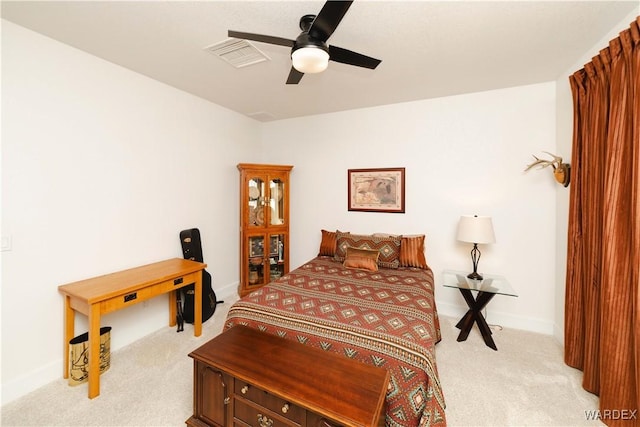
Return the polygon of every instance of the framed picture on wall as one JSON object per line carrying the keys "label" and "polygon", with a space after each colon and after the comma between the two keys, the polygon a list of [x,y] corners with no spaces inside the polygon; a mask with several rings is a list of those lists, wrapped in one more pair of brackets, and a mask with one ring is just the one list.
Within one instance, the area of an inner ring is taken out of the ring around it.
{"label": "framed picture on wall", "polygon": [[348,211],[354,211],[398,213],[405,213],[405,168],[378,168],[376,169],[348,169]]}

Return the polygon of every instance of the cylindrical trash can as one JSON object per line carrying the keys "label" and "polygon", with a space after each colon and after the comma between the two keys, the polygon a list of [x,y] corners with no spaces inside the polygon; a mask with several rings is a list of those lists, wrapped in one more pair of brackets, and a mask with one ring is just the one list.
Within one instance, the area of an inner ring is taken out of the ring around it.
{"label": "cylindrical trash can", "polygon": [[[69,341],[70,360],[69,385],[73,386],[81,384],[88,380],[89,370],[89,354],[88,332],[75,337]],[[111,327],[100,327],[100,341],[99,370],[100,374],[108,370],[110,366],[110,335]]]}

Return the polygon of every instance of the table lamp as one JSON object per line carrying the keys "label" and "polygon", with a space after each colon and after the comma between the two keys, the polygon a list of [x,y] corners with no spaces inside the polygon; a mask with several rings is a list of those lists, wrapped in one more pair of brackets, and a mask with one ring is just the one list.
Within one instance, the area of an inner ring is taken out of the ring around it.
{"label": "table lamp", "polygon": [[457,240],[464,242],[473,243],[473,248],[471,251],[471,255],[473,266],[473,272],[466,277],[475,280],[483,280],[483,278],[477,271],[478,264],[481,254],[477,244],[484,244],[495,243],[495,237],[491,217],[474,215],[465,215],[460,217],[457,233]]}

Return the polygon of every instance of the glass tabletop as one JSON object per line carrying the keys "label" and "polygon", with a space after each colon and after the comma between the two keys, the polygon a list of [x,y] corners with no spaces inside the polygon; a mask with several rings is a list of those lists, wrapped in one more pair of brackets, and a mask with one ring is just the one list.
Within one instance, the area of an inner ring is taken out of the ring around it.
{"label": "glass tabletop", "polygon": [[484,280],[476,280],[468,278],[467,276],[469,272],[453,270],[443,270],[443,285],[447,287],[473,290],[482,292],[486,292],[517,297],[518,296],[505,277],[497,275],[487,274],[482,274]]}

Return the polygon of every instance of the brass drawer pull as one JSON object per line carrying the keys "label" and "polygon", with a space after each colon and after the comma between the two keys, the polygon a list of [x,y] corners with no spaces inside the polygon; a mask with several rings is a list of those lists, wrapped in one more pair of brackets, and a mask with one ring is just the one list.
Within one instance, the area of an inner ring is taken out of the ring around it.
{"label": "brass drawer pull", "polygon": [[266,416],[261,415],[263,414],[257,414],[257,418],[259,426],[262,427],[272,427],[273,423],[273,420],[270,419]]}
{"label": "brass drawer pull", "polygon": [[285,414],[289,411],[290,405],[289,407],[289,403],[285,403],[281,409],[282,413],[286,413]]}
{"label": "brass drawer pull", "polygon": [[247,385],[246,385],[241,388],[241,393],[243,394],[247,394],[248,390],[249,390],[249,386]]}

